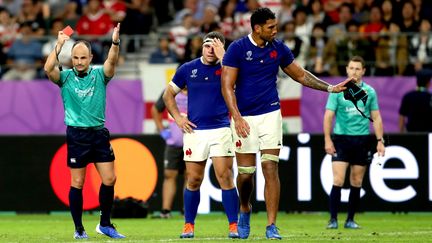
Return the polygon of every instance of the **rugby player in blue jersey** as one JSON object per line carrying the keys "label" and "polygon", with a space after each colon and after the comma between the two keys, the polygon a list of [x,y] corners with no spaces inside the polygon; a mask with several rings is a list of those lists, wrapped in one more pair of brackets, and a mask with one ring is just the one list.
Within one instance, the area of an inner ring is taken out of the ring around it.
{"label": "rugby player in blue jersey", "polygon": [[[203,178],[207,159],[211,157],[217,180],[222,190],[222,201],[229,223],[228,238],[238,238],[237,226],[238,216],[238,195],[233,179],[232,169],[234,152],[232,136],[228,114],[228,110],[221,93],[221,61],[225,52],[224,47],[225,40],[222,34],[215,32],[210,32],[204,38],[202,49],[202,56],[184,64],[177,70],[172,80],[165,91],[163,98],[167,108],[177,124],[184,131],[183,144],[184,159],[186,163],[186,174],[187,182],[184,195],[185,222],[181,238],[193,238],[195,222],[200,200],[200,188]],[[188,92],[188,116],[183,116],[179,111],[174,97],[187,86]]]}
{"label": "rugby player in blue jersey", "polygon": [[240,202],[240,213],[238,225],[239,238],[248,238],[250,231],[250,217],[251,211],[250,198],[253,188],[253,178],[256,168],[256,153],[261,152],[261,164],[265,180],[264,194],[266,203],[267,217],[266,238],[271,239],[282,239],[275,225],[280,197],[280,184],[278,172],[279,152],[282,145],[282,120],[276,83],[279,67],[294,80],[305,86],[315,89],[330,92],[340,92],[347,88],[343,87],[348,80],[334,86],[319,79],[297,64],[291,51],[283,42],[275,39],[277,32],[277,21],[273,12],[267,8],[258,8],[251,14],[251,21],[252,33],[233,42],[229,47],[223,59],[222,84],[222,92],[232,117],[231,125],[235,146],[238,169],[237,184]]}
{"label": "rugby player in blue jersey", "polygon": [[116,179],[114,168],[114,153],[110,144],[110,135],[108,129],[104,127],[105,119],[106,95],[106,86],[115,74],[115,68],[118,60],[120,39],[119,40],[120,24],[113,29],[112,43],[106,60],[102,67],[92,67],[91,63],[93,56],[89,42],[82,40],[75,42],[72,49],[72,60],[73,68],[62,71],[58,65],[58,56],[64,44],[70,37],[65,33],[59,30],[56,46],[47,58],[44,69],[49,79],[60,87],[65,111],[65,123],[67,127],[67,142],[68,164],[71,174],[71,185],[69,195],[70,210],[75,226],[74,239],[87,239],[88,235],[85,231],[82,223],[83,201],[83,187],[86,174],[86,166],[93,161],[102,181],[99,193],[100,213],[100,223],[96,227],[97,232],[113,238],[125,238],[125,236],[117,232],[110,220],[110,216],[114,198],[114,186]]}

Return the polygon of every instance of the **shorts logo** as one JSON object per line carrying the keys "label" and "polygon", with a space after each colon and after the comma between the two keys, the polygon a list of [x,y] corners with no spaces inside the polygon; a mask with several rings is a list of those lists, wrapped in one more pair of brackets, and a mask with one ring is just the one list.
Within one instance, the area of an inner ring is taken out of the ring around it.
{"label": "shorts logo", "polygon": [[190,157],[192,155],[192,151],[189,147],[189,149],[185,150],[185,155]]}
{"label": "shorts logo", "polygon": [[76,163],[76,158],[71,158],[70,161],[72,163]]}
{"label": "shorts logo", "polygon": [[232,154],[232,153],[231,149],[228,149],[227,152],[227,154]]}
{"label": "shorts logo", "polygon": [[281,146],[282,145],[281,141],[278,141],[278,146]]}
{"label": "shorts logo", "polygon": [[248,61],[252,61],[253,60],[252,55],[252,51],[247,51],[246,53],[247,57],[245,59]]}
{"label": "shorts logo", "polygon": [[237,140],[239,141],[236,141],[235,146],[236,144],[236,148],[241,148],[242,144],[241,140]]}

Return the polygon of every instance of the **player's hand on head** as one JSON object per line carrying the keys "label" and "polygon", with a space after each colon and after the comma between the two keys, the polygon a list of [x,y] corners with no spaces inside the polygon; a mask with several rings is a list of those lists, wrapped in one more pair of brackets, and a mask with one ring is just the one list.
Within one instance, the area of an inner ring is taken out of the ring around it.
{"label": "player's hand on head", "polygon": [[241,117],[236,119],[235,118],[234,123],[237,135],[240,137],[245,138],[250,134],[250,129],[249,125],[246,120],[245,120]]}
{"label": "player's hand on head", "polygon": [[217,38],[216,37],[212,43],[212,46],[214,50],[214,52],[217,58],[221,60],[223,57],[225,53],[224,44]]}

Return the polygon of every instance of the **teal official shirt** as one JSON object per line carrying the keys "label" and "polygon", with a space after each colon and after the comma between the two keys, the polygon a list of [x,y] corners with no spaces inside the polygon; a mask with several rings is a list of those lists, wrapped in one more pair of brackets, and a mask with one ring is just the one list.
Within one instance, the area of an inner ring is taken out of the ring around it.
{"label": "teal official shirt", "polygon": [[74,69],[65,70],[60,72],[60,80],[58,84],[61,89],[61,96],[62,96],[65,113],[65,117],[64,121],[67,126],[82,127],[92,127],[103,126],[105,122],[106,94],[106,86],[111,78],[105,77],[103,67],[90,67],[87,73],[84,77],[79,77],[76,73]]}
{"label": "teal official shirt", "polygon": [[[326,109],[334,111],[336,117],[334,126],[333,133],[337,135],[367,135],[370,133],[369,128],[370,121],[362,116],[351,101],[345,100],[343,92],[339,93],[331,93],[328,98],[326,106]],[[362,101],[358,101],[357,104],[358,108],[367,116],[370,117],[371,111],[375,110],[379,110],[378,102],[376,92],[372,87],[361,81],[359,86],[368,94],[368,98],[365,106]]]}

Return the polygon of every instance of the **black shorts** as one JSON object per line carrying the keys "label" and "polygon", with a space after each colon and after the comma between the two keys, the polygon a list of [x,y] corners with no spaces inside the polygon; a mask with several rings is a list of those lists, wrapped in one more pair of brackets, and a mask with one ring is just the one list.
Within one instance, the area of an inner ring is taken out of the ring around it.
{"label": "black shorts", "polygon": [[348,162],[352,165],[361,165],[365,166],[370,164],[372,160],[373,155],[371,147],[372,142],[370,136],[368,135],[355,136],[351,135],[333,135],[333,142],[336,150],[336,154],[332,157],[332,161],[343,161]]}
{"label": "black shorts", "polygon": [[167,145],[166,145],[164,153],[164,168],[167,169],[178,170],[181,175],[184,172],[185,168],[184,156],[182,147],[178,147]]}
{"label": "black shorts", "polygon": [[107,128],[103,127],[93,128],[79,128],[68,126],[66,134],[67,144],[67,163],[69,167],[74,168],[83,168],[87,166],[87,164],[94,162],[113,162],[115,159],[114,153],[110,143],[110,134]]}

